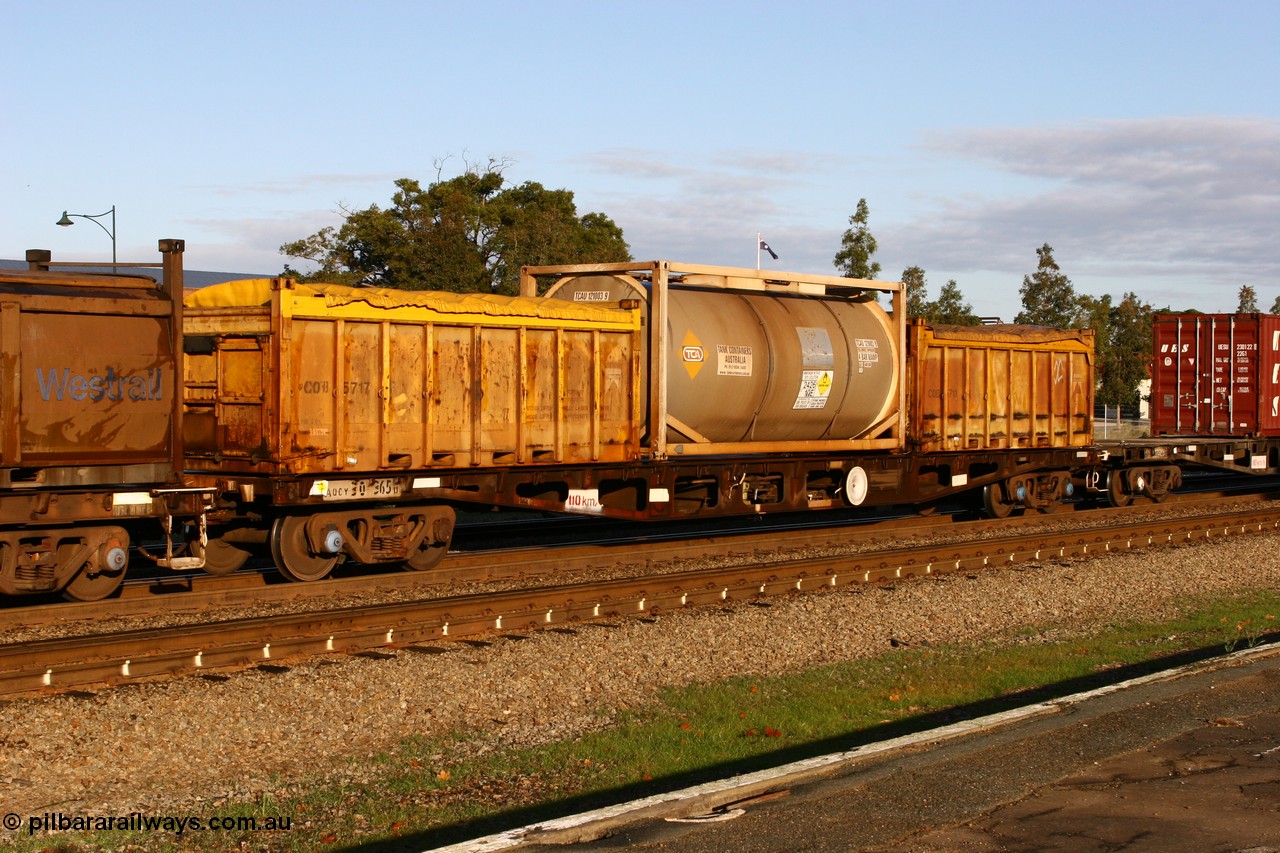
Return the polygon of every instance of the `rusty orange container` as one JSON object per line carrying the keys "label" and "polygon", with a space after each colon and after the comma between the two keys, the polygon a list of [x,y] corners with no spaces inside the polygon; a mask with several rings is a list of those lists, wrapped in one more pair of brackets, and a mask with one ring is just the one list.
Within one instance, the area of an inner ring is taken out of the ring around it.
{"label": "rusty orange container", "polygon": [[176,470],[174,312],[167,290],[151,278],[127,275],[102,275],[47,272],[9,272],[0,277],[0,351],[3,359],[0,386],[4,416],[0,432],[0,468],[5,469],[4,486],[50,486],[174,482]]}
{"label": "rusty orange container", "polygon": [[922,451],[938,451],[1085,446],[1092,443],[1094,335],[1093,330],[1061,330],[1023,326],[933,326],[914,320],[908,327],[910,390],[909,446]]}
{"label": "rusty orange container", "polygon": [[549,299],[301,285],[286,279],[259,279],[213,286],[188,297],[185,318],[186,434],[188,469],[273,475],[623,461],[637,457],[640,425],[639,312],[612,306],[580,306]]}

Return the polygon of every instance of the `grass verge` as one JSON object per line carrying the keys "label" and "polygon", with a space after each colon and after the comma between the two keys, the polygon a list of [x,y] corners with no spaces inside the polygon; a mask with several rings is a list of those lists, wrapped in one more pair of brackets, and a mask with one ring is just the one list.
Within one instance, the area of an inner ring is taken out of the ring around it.
{"label": "grass verge", "polygon": [[[217,809],[219,820],[256,821],[257,830],[71,832],[27,837],[25,829],[0,835],[20,852],[73,853],[96,850],[419,850],[607,804],[852,747],[1068,693],[1158,668],[1181,656],[1188,659],[1272,639],[1280,625],[1280,591],[1262,590],[1186,603],[1175,621],[1105,626],[1071,638],[1049,641],[1062,629],[1026,629],[1018,635],[973,645],[892,649],[878,656],[775,678],[742,678],[666,690],[651,707],[621,714],[616,724],[569,742],[495,753],[478,749],[479,736],[406,741],[393,753],[374,757],[376,782],[350,789],[321,788],[289,799],[242,803]],[[262,829],[268,819],[289,820],[287,831]],[[278,787],[298,789],[298,780],[286,780]]]}

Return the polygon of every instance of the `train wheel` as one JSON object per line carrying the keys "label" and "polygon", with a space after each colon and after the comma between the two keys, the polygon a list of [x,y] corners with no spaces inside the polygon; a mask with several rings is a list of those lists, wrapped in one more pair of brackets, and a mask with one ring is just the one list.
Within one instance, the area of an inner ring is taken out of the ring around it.
{"label": "train wheel", "polygon": [[313,554],[308,545],[305,531],[306,519],[297,517],[282,517],[273,522],[269,538],[271,553],[277,566],[287,578],[297,581],[310,581],[319,580],[327,576],[337,563],[338,556],[318,556]]}
{"label": "train wheel", "polygon": [[1000,519],[1008,517],[1012,512],[1015,505],[1004,501],[999,483],[992,483],[983,488],[983,505],[986,512],[992,518]]}
{"label": "train wheel", "polygon": [[[62,591],[63,598],[75,601],[96,601],[104,599],[115,593],[124,580],[128,563],[127,544],[112,540],[86,561],[80,571]],[[69,551],[77,550],[83,546],[67,544],[58,549],[69,559],[73,558]]]}
{"label": "train wheel", "polygon": [[220,538],[210,538],[204,550],[204,571],[213,575],[225,575],[233,573],[242,567],[249,557],[251,552],[231,544]]}
{"label": "train wheel", "polygon": [[1132,501],[1133,495],[1126,489],[1120,471],[1113,471],[1108,474],[1107,481],[1107,500],[1113,507],[1127,507]]}
{"label": "train wheel", "polygon": [[440,563],[448,552],[449,543],[430,544],[424,540],[416,552],[405,561],[406,568],[416,571],[426,571],[432,569]]}
{"label": "train wheel", "polygon": [[440,563],[449,550],[456,520],[454,511],[447,507],[433,507],[425,510],[426,519],[429,529],[422,539],[416,551],[405,560],[405,567],[414,571],[425,571],[433,568]]}

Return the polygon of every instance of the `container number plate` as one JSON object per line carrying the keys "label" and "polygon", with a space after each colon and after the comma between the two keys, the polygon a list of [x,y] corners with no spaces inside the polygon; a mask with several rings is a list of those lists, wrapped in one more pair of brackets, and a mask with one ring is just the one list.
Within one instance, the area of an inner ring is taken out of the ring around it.
{"label": "container number plate", "polygon": [[365,478],[363,479],[337,480],[318,480],[313,483],[310,494],[320,496],[324,500],[354,500],[396,498],[401,496],[404,488],[403,482],[397,478]]}

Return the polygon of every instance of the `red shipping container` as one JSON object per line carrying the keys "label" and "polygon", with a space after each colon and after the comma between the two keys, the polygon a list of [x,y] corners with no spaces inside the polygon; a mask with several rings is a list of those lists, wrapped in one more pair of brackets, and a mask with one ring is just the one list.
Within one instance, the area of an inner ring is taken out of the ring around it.
{"label": "red shipping container", "polygon": [[1150,405],[1152,434],[1184,435],[1280,436],[1280,316],[1267,314],[1182,314],[1155,316],[1153,323],[1153,360]]}

